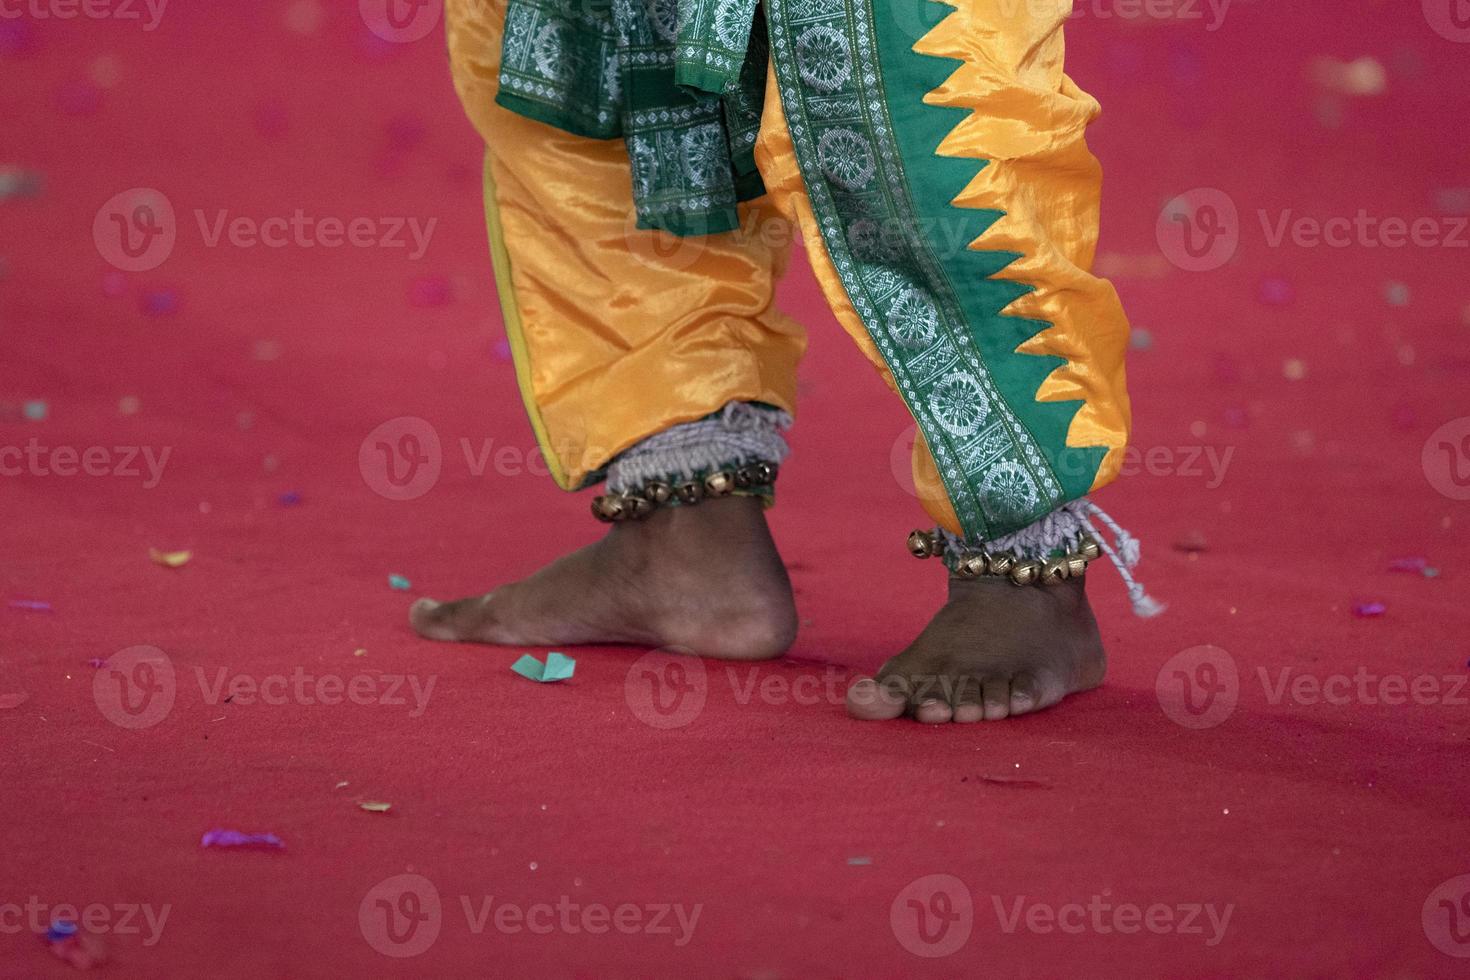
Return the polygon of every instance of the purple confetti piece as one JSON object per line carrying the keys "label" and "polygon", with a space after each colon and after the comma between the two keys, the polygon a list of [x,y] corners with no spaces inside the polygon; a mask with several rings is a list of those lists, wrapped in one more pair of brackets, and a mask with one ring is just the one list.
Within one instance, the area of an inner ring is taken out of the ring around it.
{"label": "purple confetti piece", "polygon": [[33,611],[38,611],[49,612],[54,611],[52,605],[48,602],[43,600],[25,599],[13,599],[8,602],[9,608]]}
{"label": "purple confetti piece", "polygon": [[87,665],[95,669],[102,669],[107,666],[107,661],[101,658],[91,658],[87,663]]}
{"label": "purple confetti piece", "polygon": [[176,312],[178,308],[178,297],[176,292],[172,290],[155,290],[144,293],[140,302],[140,307],[143,313],[150,316],[163,316],[170,315]]}
{"label": "purple confetti piece", "polygon": [[1386,604],[1377,601],[1355,603],[1352,608],[1353,616],[1360,618],[1374,618],[1383,616],[1386,612]]}
{"label": "purple confetti piece", "polygon": [[0,56],[11,56],[27,54],[35,50],[38,45],[29,23],[25,19],[16,20],[7,18],[0,21]]}
{"label": "purple confetti piece", "polygon": [[58,109],[66,114],[82,116],[95,114],[101,106],[102,94],[101,90],[89,82],[81,81],[67,84],[58,91],[56,101]]}
{"label": "purple confetti piece", "polygon": [[201,848],[218,847],[257,847],[269,849],[285,849],[285,842],[274,833],[246,833],[231,829],[217,829],[206,832],[202,837],[200,843]]}
{"label": "purple confetti piece", "polygon": [[1261,281],[1258,295],[1259,299],[1263,304],[1277,306],[1287,305],[1293,302],[1295,298],[1295,290],[1289,281],[1279,277],[1267,277]]}
{"label": "purple confetti piece", "polygon": [[390,121],[386,128],[389,144],[392,149],[399,151],[407,151],[415,149],[423,142],[427,132],[427,128],[421,119],[411,116],[399,116]]}
{"label": "purple confetti piece", "polygon": [[509,362],[513,360],[511,345],[507,339],[502,339],[495,342],[492,346],[491,351],[492,357],[496,360],[504,362]]}
{"label": "purple confetti piece", "polygon": [[1400,558],[1391,560],[1388,567],[1390,571],[1395,572],[1422,573],[1428,566],[1428,558],[1415,556],[1415,557]]}
{"label": "purple confetti piece", "polygon": [[301,492],[293,490],[280,494],[277,499],[282,506],[294,506],[300,503],[302,499]]}
{"label": "purple confetti piece", "polygon": [[452,300],[452,291],[449,281],[441,277],[426,276],[415,279],[410,286],[409,297],[410,305],[423,308],[445,306]]}

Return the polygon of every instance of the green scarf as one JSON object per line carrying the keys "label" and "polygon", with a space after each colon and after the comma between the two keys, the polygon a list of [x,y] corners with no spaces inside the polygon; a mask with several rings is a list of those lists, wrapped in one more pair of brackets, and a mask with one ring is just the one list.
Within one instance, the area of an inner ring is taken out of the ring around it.
{"label": "green scarf", "polygon": [[737,203],[765,193],[753,159],[764,96],[768,54],[764,18],[755,0],[508,0],[497,103],[506,109],[584,137],[625,140],[630,160],[638,228],[658,228],[682,236],[720,233],[738,227]]}

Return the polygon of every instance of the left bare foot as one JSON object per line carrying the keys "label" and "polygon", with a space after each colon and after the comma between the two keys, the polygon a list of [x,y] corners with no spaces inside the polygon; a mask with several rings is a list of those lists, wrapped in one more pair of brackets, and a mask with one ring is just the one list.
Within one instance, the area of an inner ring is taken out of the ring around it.
{"label": "left bare foot", "polygon": [[1017,587],[999,578],[963,579],[950,575],[948,600],[910,647],[885,663],[874,678],[860,678],[848,689],[848,714],[863,720],[887,720],[906,715],[924,723],[971,722],[998,720],[1047,708],[1068,695],[1100,686],[1106,671],[1106,660],[1097,624],[1085,595],[1085,579],[1067,581],[1057,585]]}

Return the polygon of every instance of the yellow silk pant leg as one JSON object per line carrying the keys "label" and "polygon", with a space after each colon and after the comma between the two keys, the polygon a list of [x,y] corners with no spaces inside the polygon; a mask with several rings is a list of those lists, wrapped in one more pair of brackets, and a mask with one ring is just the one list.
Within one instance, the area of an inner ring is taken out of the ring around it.
{"label": "yellow silk pant leg", "polygon": [[[1129,326],[1112,285],[1090,273],[1099,230],[1100,167],[1085,145],[1084,129],[1099,113],[1098,104],[1063,73],[1063,25],[1071,11],[1071,0],[968,0],[913,46],[916,52],[960,60],[960,67],[935,91],[889,92],[889,96],[969,109],[973,114],[940,145],[939,154],[990,161],[954,203],[958,206],[1002,210],[1003,215],[971,248],[1014,251],[1021,256],[997,277],[1027,283],[1033,290],[1006,307],[1006,314],[1046,321],[1053,325],[1021,346],[1020,351],[1056,355],[1066,360],[1037,391],[1038,401],[1083,400],[1066,433],[1068,447],[1104,446],[1107,450],[1091,488],[1095,490],[1114,479],[1120,467],[1131,423],[1123,364]],[[852,304],[821,238],[788,130],[773,69],[769,80],[756,156],[772,201],[800,226],[813,270],[837,319],[895,393],[894,377]],[[916,489],[925,509],[937,524],[958,535],[964,532],[922,434],[915,443],[912,465]]]}
{"label": "yellow silk pant leg", "polygon": [[577,137],[495,105],[506,0],[449,0],[446,6],[451,63],[458,96],[486,143],[486,210],[498,288],[523,398],[555,480],[565,489],[577,489],[618,453],[655,432],[708,415],[731,401],[759,401],[794,413],[796,365],[806,346],[803,329],[773,308],[775,283],[784,269],[789,234],[762,234],[770,208],[743,206],[741,231],[689,240],[635,227],[628,157],[623,141]]}

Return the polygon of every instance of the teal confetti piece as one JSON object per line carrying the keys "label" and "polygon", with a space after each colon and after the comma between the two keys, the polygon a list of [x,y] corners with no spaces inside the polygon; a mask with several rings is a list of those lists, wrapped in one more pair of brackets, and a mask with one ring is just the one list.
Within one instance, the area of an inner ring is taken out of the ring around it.
{"label": "teal confetti piece", "polygon": [[390,588],[400,591],[407,591],[411,588],[411,584],[410,580],[403,576],[398,574],[391,574],[387,577]]}
{"label": "teal confetti piece", "polygon": [[512,671],[528,679],[542,683],[547,683],[570,679],[573,675],[575,667],[575,660],[559,652],[551,652],[547,656],[544,664],[531,655],[524,655],[511,666]]}
{"label": "teal confetti piece", "polygon": [[46,401],[42,400],[31,400],[26,402],[23,407],[23,414],[26,419],[32,421],[43,421],[47,419],[49,412],[49,407]]}

